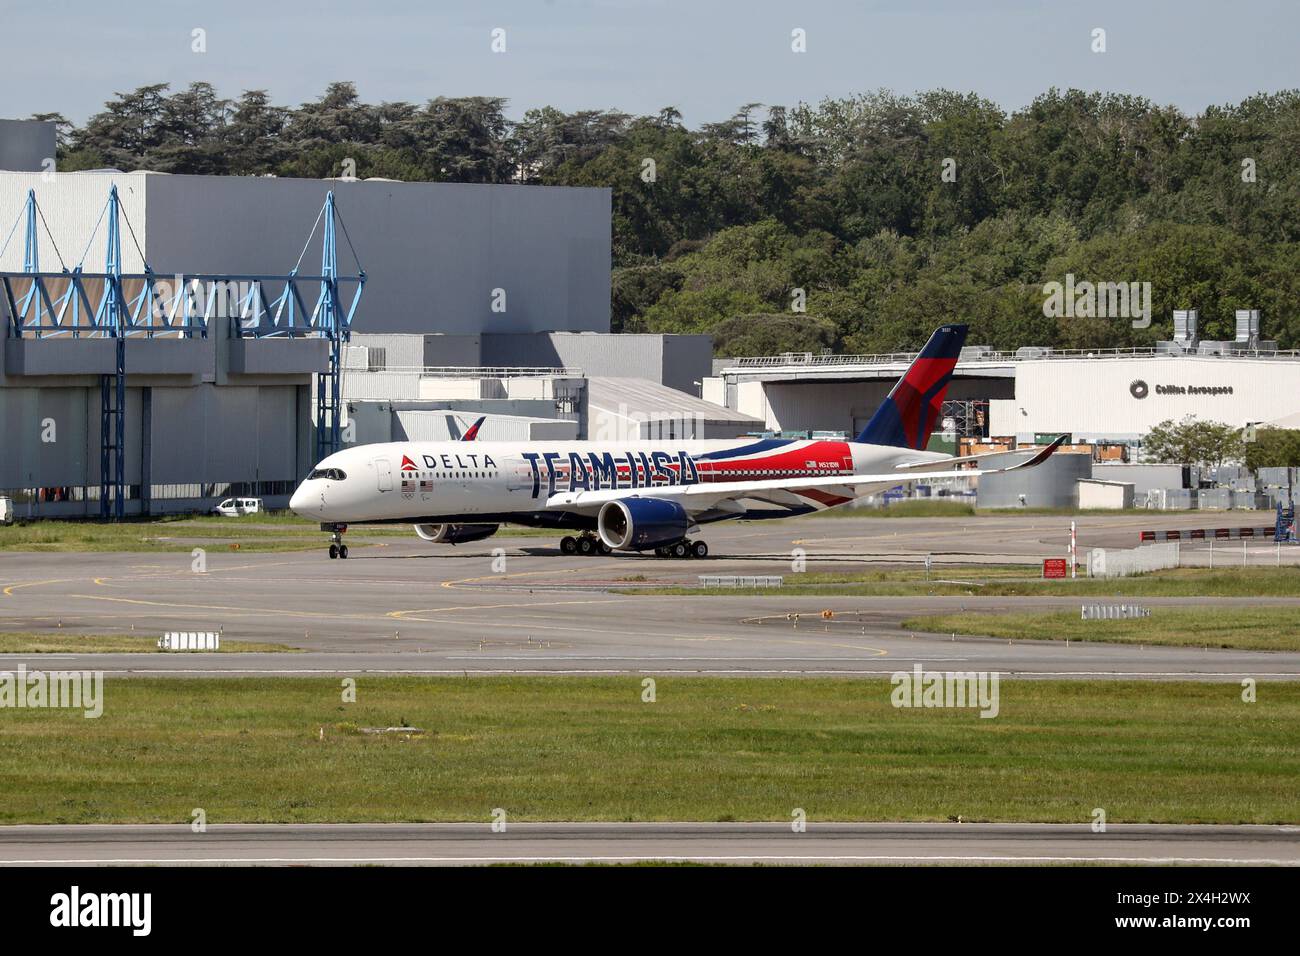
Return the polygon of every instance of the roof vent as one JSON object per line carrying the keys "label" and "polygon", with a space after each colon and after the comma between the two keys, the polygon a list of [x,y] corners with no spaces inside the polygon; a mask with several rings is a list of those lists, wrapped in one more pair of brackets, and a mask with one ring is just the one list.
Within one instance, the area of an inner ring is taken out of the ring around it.
{"label": "roof vent", "polygon": [[1259,349],[1260,309],[1235,310],[1236,326],[1235,346],[1240,349]]}
{"label": "roof vent", "polygon": [[1173,314],[1174,326],[1174,337],[1173,341],[1188,351],[1194,351],[1198,338],[1198,310],[1175,310]]}

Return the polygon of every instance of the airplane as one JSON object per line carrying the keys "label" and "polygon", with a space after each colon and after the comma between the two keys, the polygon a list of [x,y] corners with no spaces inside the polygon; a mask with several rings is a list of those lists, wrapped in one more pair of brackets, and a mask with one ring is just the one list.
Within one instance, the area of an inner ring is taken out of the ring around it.
{"label": "airplane", "polygon": [[854,440],[782,439],[491,442],[476,440],[480,419],[461,441],[384,443],[351,447],[324,458],[291,495],[290,510],[319,522],[331,534],[330,558],[349,556],[341,537],[351,523],[410,523],[422,540],[453,545],[491,537],[504,522],[561,531],[560,551],[568,556],[653,551],[658,557],[705,558],[709,546],[695,537],[701,526],[722,520],[784,518],[836,507],[905,482],[972,477],[1033,467],[1045,461],[1064,441],[1064,435],[1026,459],[1004,467],[970,468],[991,454],[955,456],[925,450],[967,334],[967,325],[953,324],[937,329],[862,431]]}

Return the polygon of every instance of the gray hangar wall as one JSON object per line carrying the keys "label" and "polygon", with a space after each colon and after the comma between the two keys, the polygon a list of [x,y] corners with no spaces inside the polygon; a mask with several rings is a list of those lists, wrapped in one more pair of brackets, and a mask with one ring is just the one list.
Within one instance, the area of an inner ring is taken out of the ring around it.
{"label": "gray hangar wall", "polygon": [[[128,339],[124,427],[124,456],[127,514],[172,512],[210,507],[214,496],[236,493],[263,495],[271,506],[282,506],[296,483],[312,463],[310,372],[324,363],[325,343],[318,339],[242,341],[225,338],[215,321],[207,339]],[[100,375],[112,371],[112,342],[106,339],[51,337],[0,338],[0,432],[6,452],[0,455],[0,492],[12,495],[20,516],[97,515],[100,474]]]}
{"label": "gray hangar wall", "polygon": [[56,151],[56,124],[52,122],[29,120],[0,120],[0,170],[42,171],[53,164]]}
{"label": "gray hangar wall", "polygon": [[[202,385],[127,388],[124,443],[128,514],[163,513],[210,507],[213,498],[232,493],[263,495],[271,506],[281,507],[311,461],[308,388],[302,385],[228,386]],[[14,497],[19,516],[72,516],[97,514],[100,474],[99,387],[54,386],[37,388],[8,388],[0,391],[0,421],[8,450],[0,461],[0,492]]]}
{"label": "gray hangar wall", "polygon": [[[54,240],[41,233],[42,269],[55,269],[78,262],[114,183],[132,229],[122,234],[123,267],[137,273],[146,257],[156,273],[283,274],[293,268],[330,188],[348,232],[338,234],[340,272],[354,272],[350,238],[369,280],[353,327],[356,332],[457,334],[609,331],[611,191],[605,189],[185,176],[133,172],[66,172],[44,182],[39,173],[0,171],[0,220],[11,224],[20,217],[28,188],[34,189]],[[129,341],[125,456],[129,514],[141,510],[146,499],[154,512],[210,505],[212,496],[231,492],[263,494],[273,506],[283,505],[288,489],[312,465],[310,373],[324,368],[323,343],[318,340],[239,342],[215,324],[205,341],[168,350],[163,340]],[[8,449],[0,458],[0,492],[13,492],[21,514],[95,514],[99,478],[99,374],[106,371],[87,358],[95,340],[0,338],[0,423]],[[102,222],[84,261],[87,271],[103,269],[104,233]],[[310,275],[320,269],[320,230],[307,246],[299,271]],[[15,241],[4,254],[0,269],[21,270],[22,242]],[[57,420],[58,442],[41,441],[40,422]],[[163,361],[161,351],[175,351],[177,362]]]}
{"label": "gray hangar wall", "polygon": [[[317,180],[99,172],[60,173],[48,183],[38,173],[0,172],[0,221],[10,225],[20,217],[28,188],[34,189],[57,246],[71,267],[86,247],[113,183],[117,185],[125,214],[155,273],[283,274],[292,269],[331,188],[348,235],[338,232],[339,269],[344,275],[355,272],[349,237],[368,276],[355,327],[358,332],[453,333],[609,330],[611,275],[611,191],[603,188]],[[302,257],[301,273],[316,274],[321,263],[319,229]],[[102,225],[85,259],[88,271],[103,269],[104,233]],[[124,269],[140,272],[141,259],[125,227],[122,240]],[[11,242],[0,269],[21,270],[22,242]],[[42,265],[48,270],[59,266],[47,236],[41,233]]]}
{"label": "gray hangar wall", "polygon": [[[287,272],[292,266],[330,188],[368,278],[354,330],[360,332],[464,332],[609,331],[611,270],[611,192],[607,189],[530,186],[298,180],[263,178],[150,175],[146,184],[147,254],[156,272],[202,268],[205,272],[254,273]],[[339,271],[349,273],[356,268],[341,229],[338,236]],[[320,259],[319,233],[308,249],[301,272],[316,272]],[[504,311],[494,311],[495,289],[504,290]]]}

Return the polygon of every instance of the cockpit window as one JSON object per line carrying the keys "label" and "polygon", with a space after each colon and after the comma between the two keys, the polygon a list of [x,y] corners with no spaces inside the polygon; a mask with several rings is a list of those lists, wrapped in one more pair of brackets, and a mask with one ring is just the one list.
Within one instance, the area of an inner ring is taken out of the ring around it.
{"label": "cockpit window", "polygon": [[346,475],[341,469],[333,468],[327,468],[325,469],[314,469],[308,476],[308,480],[321,479],[325,479],[339,481],[345,480]]}

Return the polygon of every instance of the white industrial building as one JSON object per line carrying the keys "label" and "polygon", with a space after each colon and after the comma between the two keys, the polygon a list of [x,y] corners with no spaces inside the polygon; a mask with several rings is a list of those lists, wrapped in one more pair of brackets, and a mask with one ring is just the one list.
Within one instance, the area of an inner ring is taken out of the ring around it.
{"label": "white industrial building", "polygon": [[1134,485],[1130,483],[1093,478],[1079,480],[1077,484],[1078,490],[1078,507],[1083,510],[1120,510],[1134,507]]}
{"label": "white industrial building", "polygon": [[1026,360],[1014,363],[1014,398],[989,401],[989,434],[1026,438],[1055,431],[1071,434],[1076,441],[1136,441],[1161,422],[1193,416],[1202,421],[1216,421],[1238,427],[1270,421],[1300,410],[1300,355],[1294,352],[1204,355],[1167,355],[1123,352]]}
{"label": "white industrial building", "polygon": [[[865,427],[891,388],[905,372],[916,353],[896,353],[880,355],[840,355],[804,353],[791,353],[768,357],[747,357],[715,362],[715,373],[705,381],[701,397],[763,421],[769,431],[811,430],[855,435]],[[992,397],[1010,398],[1014,395],[1015,361],[985,349],[966,348],[948,391],[949,401],[986,401]]]}
{"label": "white industrial building", "polygon": [[[703,375],[700,365],[707,366],[708,336],[622,336],[554,333],[517,337],[531,349],[524,353],[492,351],[495,358],[585,359],[590,365],[421,364],[464,357],[465,336],[381,334],[356,335],[345,352],[342,392],[353,427],[344,431],[346,443],[455,438],[477,417],[488,416],[479,434],[483,440],[536,440],[571,438],[609,441],[660,438],[735,438],[761,429],[763,421],[703,400],[664,382],[685,374]],[[640,368],[627,368],[625,363],[640,355]],[[474,341],[473,358],[481,360],[480,342]],[[664,363],[664,356],[677,354],[682,361]],[[496,340],[516,337],[483,336],[496,348]],[[612,348],[620,339],[628,339],[626,348]],[[690,348],[678,348],[681,338]]]}
{"label": "white industrial building", "polygon": [[[981,431],[984,436],[1008,436],[1027,443],[1045,434],[1069,434],[1074,441],[1138,442],[1159,422],[1193,416],[1241,427],[1254,423],[1268,423],[1300,411],[1300,352],[1257,349],[1208,354],[1134,350],[1058,351],[1025,348],[1011,354],[967,346],[958,364],[948,395],[950,402],[977,401],[988,405]],[[912,354],[861,356],[800,354],[765,358],[738,359],[724,364],[706,383],[703,396],[763,420],[772,431],[807,428],[857,433],[909,364]]]}
{"label": "white industrial building", "polygon": [[[980,507],[1008,508],[1045,506],[1257,508],[1290,498],[1287,483],[1268,485],[1246,476],[1197,494],[1199,486],[1217,481],[1192,467],[1141,464],[1143,439],[1157,423],[1191,417],[1241,428],[1253,424],[1300,425],[1300,352],[1276,349],[1276,343],[1259,339],[1259,312],[1245,309],[1237,313],[1237,338],[1232,342],[1199,342],[1194,310],[1175,315],[1175,337],[1148,350],[1056,350],[1028,346],[1007,354],[974,344],[963,348],[930,448],[954,452],[958,437],[1013,446],[1040,443],[1064,434],[1072,445],[1038,469],[981,478],[977,491]],[[766,431],[777,433],[818,431],[851,436],[860,432],[916,354],[848,355],[796,353],[715,361],[714,373],[704,382],[703,397],[761,420]],[[1093,460],[1089,446],[1100,456],[1102,446],[1123,454],[1121,460]]]}

